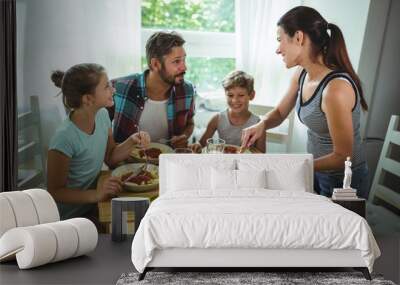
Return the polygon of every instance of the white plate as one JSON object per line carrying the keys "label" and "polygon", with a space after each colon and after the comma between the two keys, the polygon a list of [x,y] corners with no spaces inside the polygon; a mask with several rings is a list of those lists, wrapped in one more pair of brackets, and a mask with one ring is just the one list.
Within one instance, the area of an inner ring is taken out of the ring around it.
{"label": "white plate", "polygon": [[[158,148],[161,152],[161,154],[166,153],[172,153],[173,151],[173,149],[167,145],[159,143],[150,143],[148,148]],[[140,158],[139,151],[142,149],[138,148],[134,148],[131,153],[131,157],[135,159],[135,161],[141,162],[145,162],[145,159],[141,157]],[[158,159],[153,159],[149,158],[148,160],[153,163],[158,163]]]}
{"label": "white plate", "polygon": [[[145,163],[131,163],[133,164],[129,164],[123,165],[113,170],[111,175],[120,177],[127,173],[132,172],[136,174],[138,173],[140,169],[144,164]],[[156,189],[159,186],[158,179],[155,182],[151,184],[139,185],[132,183],[128,182],[123,185],[124,189],[128,191],[137,192],[142,192]],[[149,172],[150,171],[155,171],[157,174],[157,178],[158,176],[158,165],[148,164],[147,168]]]}

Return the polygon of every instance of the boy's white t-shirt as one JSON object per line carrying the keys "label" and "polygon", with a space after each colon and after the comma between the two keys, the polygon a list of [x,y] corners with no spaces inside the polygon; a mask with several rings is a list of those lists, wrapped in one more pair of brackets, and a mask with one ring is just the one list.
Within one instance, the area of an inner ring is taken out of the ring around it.
{"label": "boy's white t-shirt", "polygon": [[168,99],[161,101],[156,101],[149,99],[145,101],[144,108],[140,118],[139,125],[140,130],[148,132],[152,141],[155,142],[159,141],[161,139],[168,139],[169,137],[168,127],[167,112],[167,107]]}

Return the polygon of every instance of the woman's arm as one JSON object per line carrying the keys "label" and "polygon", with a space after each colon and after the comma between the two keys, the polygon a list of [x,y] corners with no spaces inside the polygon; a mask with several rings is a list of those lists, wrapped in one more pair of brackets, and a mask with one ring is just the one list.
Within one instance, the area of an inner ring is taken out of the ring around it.
{"label": "woman's arm", "polygon": [[260,138],[257,139],[255,146],[260,152],[265,153],[266,153],[266,132],[264,131]]}
{"label": "woman's arm", "polygon": [[353,137],[352,110],[355,103],[355,94],[353,88],[345,81],[338,79],[334,79],[326,87],[323,94],[321,108],[326,115],[329,131],[333,144],[333,152],[314,160],[314,167],[315,171],[341,169],[344,167],[344,162],[348,156],[352,157]]}
{"label": "woman's arm", "polygon": [[275,108],[264,116],[264,123],[265,129],[270,129],[279,126],[287,117],[293,108],[294,108],[297,97],[297,92],[299,87],[298,82],[302,70],[299,66],[290,81],[290,84],[284,96]]}
{"label": "woman's arm", "polygon": [[279,103],[272,111],[268,112],[260,122],[255,125],[245,129],[242,132],[242,146],[247,147],[253,145],[259,137],[260,138],[265,132],[265,130],[273,128],[280,125],[287,117],[295,105],[296,100],[297,96],[298,87],[298,82],[302,69],[298,68],[293,76],[292,76],[289,87],[287,91],[282,99]]}
{"label": "woman's arm", "polygon": [[219,114],[215,114],[209,122],[207,126],[206,130],[202,136],[199,142],[203,148],[207,143],[207,139],[211,138],[214,134],[218,126],[218,124]]}

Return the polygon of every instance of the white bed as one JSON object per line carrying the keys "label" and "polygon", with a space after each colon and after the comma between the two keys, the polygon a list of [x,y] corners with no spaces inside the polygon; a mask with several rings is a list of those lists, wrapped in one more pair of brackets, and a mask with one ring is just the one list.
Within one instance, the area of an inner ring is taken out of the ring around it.
{"label": "white bed", "polygon": [[167,154],[160,157],[160,197],[151,204],[136,233],[132,245],[132,261],[137,270],[142,273],[139,279],[143,279],[147,270],[158,267],[352,267],[361,269],[367,279],[372,270],[374,261],[381,253],[365,219],[319,195],[313,194],[313,175],[312,156],[307,154],[295,155],[283,155],[265,154],[221,155]]}

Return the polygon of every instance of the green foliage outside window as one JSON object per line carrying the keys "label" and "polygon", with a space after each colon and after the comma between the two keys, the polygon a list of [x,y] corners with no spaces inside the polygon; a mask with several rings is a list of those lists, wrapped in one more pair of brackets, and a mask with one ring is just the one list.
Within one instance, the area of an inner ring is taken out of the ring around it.
{"label": "green foliage outside window", "polygon": [[[215,32],[225,32],[232,33],[235,31],[234,8],[234,0],[142,0],[142,28],[149,28],[164,29],[171,30],[176,29],[185,30]],[[221,89],[221,82],[227,73],[235,68],[235,58],[206,58],[194,57],[189,54],[187,56],[187,71],[185,78],[195,84],[199,92],[212,91],[216,89]],[[147,68],[146,58],[142,58],[142,65],[143,69]],[[210,49],[212,49],[212,43],[210,43]]]}
{"label": "green foliage outside window", "polygon": [[179,29],[199,31],[222,32],[234,32],[234,27],[235,23],[234,18],[234,0],[166,0],[162,1],[158,0],[142,0],[142,27],[149,28]]}

